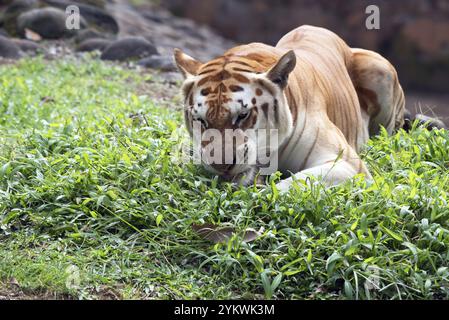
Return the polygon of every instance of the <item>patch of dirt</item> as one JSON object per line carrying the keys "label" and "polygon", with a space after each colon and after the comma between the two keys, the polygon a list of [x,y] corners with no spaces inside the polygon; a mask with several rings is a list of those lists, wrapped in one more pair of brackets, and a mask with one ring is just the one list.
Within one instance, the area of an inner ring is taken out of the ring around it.
{"label": "patch of dirt", "polygon": [[70,296],[61,294],[53,293],[43,290],[25,290],[20,287],[16,280],[12,279],[7,283],[0,283],[0,301],[3,300],[69,300],[73,299]]}
{"label": "patch of dirt", "polygon": [[0,56],[0,65],[5,65],[16,64],[17,62],[17,60],[7,59],[1,58]]}
{"label": "patch of dirt", "polygon": [[182,76],[176,72],[161,72],[154,70],[150,70],[142,68],[138,68],[135,70],[148,79],[144,82],[138,84],[135,93],[138,95],[148,95],[154,103],[160,106],[178,110],[183,110],[183,102],[180,88],[183,80]]}
{"label": "patch of dirt", "polygon": [[[77,298],[71,295],[52,292],[45,290],[31,290],[22,288],[16,280],[13,279],[6,282],[0,282],[0,301],[5,300],[76,300]],[[123,298],[119,291],[120,286],[118,284],[117,289],[102,285],[87,291],[90,291],[91,299],[104,300],[122,300]]]}

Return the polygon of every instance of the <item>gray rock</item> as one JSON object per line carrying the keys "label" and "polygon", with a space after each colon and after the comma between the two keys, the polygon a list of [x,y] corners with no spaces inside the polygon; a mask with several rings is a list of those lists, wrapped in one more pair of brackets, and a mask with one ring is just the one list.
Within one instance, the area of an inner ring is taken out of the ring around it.
{"label": "gray rock", "polygon": [[[129,1],[117,0],[108,4],[108,10],[114,15],[120,26],[120,36],[142,35],[157,46],[159,53],[163,55],[171,55],[174,48],[179,48],[200,60],[206,61],[222,54],[228,49],[236,45],[234,42],[225,39],[207,27],[192,23],[174,16],[169,12],[159,7],[145,7],[135,8],[129,5]],[[212,0],[204,0],[204,3],[214,2]],[[162,3],[169,0],[160,1],[162,7]]]}
{"label": "gray rock", "polygon": [[44,50],[42,46],[32,41],[23,39],[12,39],[13,42],[18,46],[19,46],[20,50],[26,52],[35,52],[42,51]]}
{"label": "gray rock", "polygon": [[110,45],[112,41],[106,39],[98,38],[91,38],[93,39],[88,39],[82,42],[76,49],[76,51],[81,52],[88,52],[97,50],[102,51],[108,46]]}
{"label": "gray rock", "polygon": [[79,44],[85,41],[85,40],[92,39],[96,38],[96,39],[100,38],[105,39],[109,36],[101,32],[97,31],[93,29],[87,28],[88,29],[80,30],[74,38],[75,43]]}
{"label": "gray rock", "polygon": [[18,18],[17,23],[19,34],[23,36],[25,33],[25,29],[29,29],[37,33],[42,37],[48,39],[58,39],[73,33],[73,30],[66,29],[66,13],[59,9],[48,7],[47,8],[35,9],[29,11],[21,14]]}
{"label": "gray rock", "polygon": [[164,71],[176,71],[177,69],[172,56],[166,56],[155,55],[142,59],[136,63],[139,65],[148,68],[156,69]]}
{"label": "gray rock", "polygon": [[104,8],[106,4],[107,0],[77,0],[77,2],[79,2],[90,5],[102,8]]}
{"label": "gray rock", "polygon": [[3,26],[6,31],[12,36],[18,36],[17,23],[17,19],[19,15],[30,10],[38,7],[38,0],[14,0],[5,10],[3,13]]}
{"label": "gray rock", "polygon": [[115,41],[106,48],[101,56],[101,60],[114,60],[121,61],[138,59],[149,56],[159,54],[155,46],[147,40],[141,37],[127,37]]}
{"label": "gray rock", "polygon": [[3,36],[0,36],[0,57],[6,58],[9,59],[16,59],[20,58],[20,50],[19,46],[9,39]]}
{"label": "gray rock", "polygon": [[423,114],[416,114],[415,117],[415,119],[419,121],[420,125],[422,125],[429,129],[429,130],[434,128],[439,129],[445,129],[446,127],[444,123],[440,120],[439,119],[430,117]]}
{"label": "gray rock", "polygon": [[178,71],[172,72],[173,71],[169,71],[161,74],[161,78],[163,79],[165,83],[167,83],[171,85],[180,85],[183,81],[183,76]]}

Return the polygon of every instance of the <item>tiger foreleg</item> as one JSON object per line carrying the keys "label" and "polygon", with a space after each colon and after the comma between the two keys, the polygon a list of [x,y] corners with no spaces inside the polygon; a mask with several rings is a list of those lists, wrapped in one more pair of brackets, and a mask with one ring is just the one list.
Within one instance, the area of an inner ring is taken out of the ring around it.
{"label": "tiger foreleg", "polygon": [[361,163],[362,170],[356,165],[345,160],[337,160],[312,167],[299,172],[286,179],[279,182],[276,186],[279,191],[284,192],[288,191],[289,189],[296,180],[310,181],[310,178],[322,181],[325,186],[333,186],[341,183],[353,177],[362,171],[366,175],[367,179],[371,179],[371,176],[365,167],[363,163]]}

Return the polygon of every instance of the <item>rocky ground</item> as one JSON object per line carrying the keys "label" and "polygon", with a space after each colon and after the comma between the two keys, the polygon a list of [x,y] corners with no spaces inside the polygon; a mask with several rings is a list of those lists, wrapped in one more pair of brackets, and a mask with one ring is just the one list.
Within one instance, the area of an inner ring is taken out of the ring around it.
{"label": "rocky ground", "polygon": [[[137,8],[132,6],[125,0],[80,0],[76,1],[56,0],[13,0],[0,3],[0,63],[11,63],[23,57],[41,54],[48,60],[58,59],[67,55],[79,56],[89,54],[104,60],[124,64],[149,75],[147,81],[140,86],[141,93],[151,95],[154,101],[162,105],[178,106],[173,104],[179,94],[179,85],[182,78],[176,69],[172,57],[173,48],[179,48],[203,60],[211,59],[235,44],[225,39],[206,27],[200,26],[188,19],[174,17],[166,10],[150,5]],[[65,8],[70,5],[76,5],[80,8],[81,18],[81,30],[69,31],[65,25],[66,17]]]}
{"label": "rocky ground", "polygon": [[[7,59],[17,59],[28,54],[44,53],[48,58],[74,52],[84,52],[97,51],[102,60],[125,61],[131,61],[144,67],[158,69],[164,71],[175,71],[171,55],[174,48],[178,47],[201,59],[207,60],[219,54],[234,44],[217,35],[208,28],[201,26],[187,19],[173,17],[168,11],[149,5],[138,10],[130,5],[128,0],[81,0],[77,1],[55,0],[14,0],[1,4],[0,9],[2,13],[0,17],[0,57]],[[66,17],[65,9],[71,5],[78,5],[81,15],[81,30],[68,30],[65,25]]]}

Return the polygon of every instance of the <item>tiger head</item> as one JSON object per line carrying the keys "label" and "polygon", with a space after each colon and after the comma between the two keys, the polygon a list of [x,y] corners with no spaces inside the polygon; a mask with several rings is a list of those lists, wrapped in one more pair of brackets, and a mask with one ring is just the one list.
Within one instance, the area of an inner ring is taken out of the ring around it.
{"label": "tiger head", "polygon": [[[187,129],[195,141],[195,130],[198,129],[202,141],[198,144],[201,151],[201,162],[207,170],[222,177],[226,180],[248,184],[252,182],[261,164],[257,155],[277,156],[278,149],[291,133],[293,126],[293,121],[284,91],[287,85],[288,77],[296,65],[296,56],[292,50],[278,58],[263,59],[260,55],[244,55],[227,54],[206,63],[198,61],[175,48],[174,57],[177,65],[185,79],[182,88],[185,106],[184,113]],[[273,138],[272,132],[276,132],[276,139]]]}

